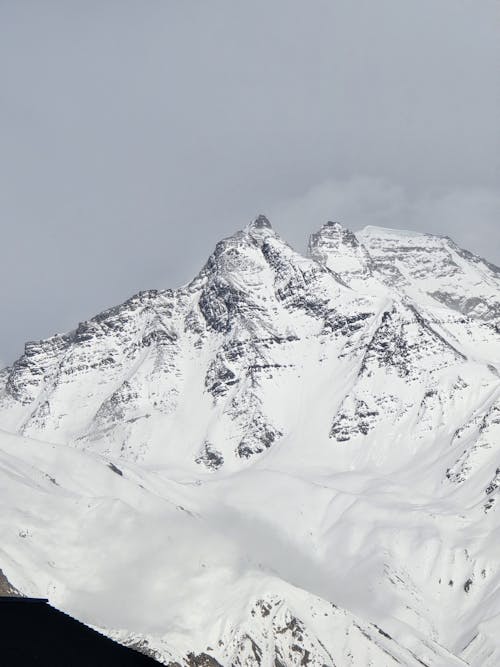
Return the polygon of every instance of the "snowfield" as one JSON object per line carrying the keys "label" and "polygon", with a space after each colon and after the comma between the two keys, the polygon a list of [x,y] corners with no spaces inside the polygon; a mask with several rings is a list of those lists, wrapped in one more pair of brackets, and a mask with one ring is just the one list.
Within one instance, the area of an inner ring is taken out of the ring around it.
{"label": "snowfield", "polygon": [[449,238],[370,227],[355,235],[337,223],[328,223],[311,237],[307,257],[288,247],[262,215],[246,229],[219,243],[199,275],[182,289],[144,292],[61,335],[26,344],[25,355],[0,374],[0,568],[11,584],[27,595],[48,597],[54,606],[167,664],[253,667],[405,665],[496,667],[500,664],[500,536],[498,506],[500,475],[500,269],[458,247]]}

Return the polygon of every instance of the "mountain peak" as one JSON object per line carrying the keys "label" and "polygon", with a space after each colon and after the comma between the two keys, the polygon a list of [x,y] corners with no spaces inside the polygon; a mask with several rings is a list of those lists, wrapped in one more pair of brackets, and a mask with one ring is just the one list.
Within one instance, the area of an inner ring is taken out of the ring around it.
{"label": "mountain peak", "polygon": [[359,242],[354,233],[339,222],[327,221],[319,230],[310,236],[308,247],[309,254],[312,258],[318,260],[323,255],[325,250],[339,252],[345,252],[345,246],[352,248],[358,248]]}
{"label": "mountain peak", "polygon": [[270,237],[278,238],[278,236],[274,230],[268,218],[264,215],[260,214],[251,222],[247,226],[245,230],[246,234],[251,238],[253,242],[257,242],[261,246],[264,241]]}
{"label": "mountain peak", "polygon": [[308,253],[310,257],[338,274],[344,279],[352,275],[366,276],[369,271],[370,258],[356,236],[351,230],[345,227],[339,222],[328,221],[321,227],[319,231],[311,235],[308,246]]}
{"label": "mountain peak", "polygon": [[343,224],[337,221],[328,221],[322,225],[322,228],[332,229],[340,231],[343,229]]}
{"label": "mountain peak", "polygon": [[[484,634],[484,623],[500,613],[500,588],[497,574],[500,489],[500,382],[500,275],[471,255],[428,236],[353,233],[337,222],[327,222],[310,239],[310,259],[305,259],[275,233],[263,215],[219,243],[196,279],[177,291],[146,291],[87,321],[68,334],[26,345],[25,355],[0,375],[0,468],[2,547],[0,565],[11,585],[26,593],[50,594],[87,620],[128,644],[153,653],[167,665],[331,665],[484,665],[488,650],[496,666],[495,627]],[[456,660],[443,646],[462,647],[469,637],[477,637]],[[97,580],[98,590],[82,590],[82,582]],[[145,577],[129,576],[140,561]]]}
{"label": "mountain peak", "polygon": [[328,221],[322,225],[318,232],[311,234],[309,245],[319,242],[326,239],[333,240],[338,244],[347,244],[353,246],[359,245],[358,241],[354,233],[340,222],[338,221]]}
{"label": "mountain peak", "polygon": [[260,214],[249,224],[248,228],[250,231],[255,230],[259,230],[266,229],[271,230],[272,226],[268,218],[264,214]]}

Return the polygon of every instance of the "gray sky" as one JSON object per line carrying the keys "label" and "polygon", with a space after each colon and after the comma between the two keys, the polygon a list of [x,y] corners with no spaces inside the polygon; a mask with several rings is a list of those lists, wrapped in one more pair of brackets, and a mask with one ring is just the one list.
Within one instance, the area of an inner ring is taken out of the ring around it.
{"label": "gray sky", "polygon": [[8,363],[21,353],[23,342],[73,328],[75,324],[145,288],[176,287],[196,274],[217,241],[244,225],[259,212],[267,213],[281,234],[298,249],[305,247],[308,235],[328,219],[338,219],[354,229],[375,224],[448,234],[462,245],[500,264],[500,74],[500,2],[494,0],[113,0],[0,0],[0,220],[2,251],[0,267],[0,358]]}

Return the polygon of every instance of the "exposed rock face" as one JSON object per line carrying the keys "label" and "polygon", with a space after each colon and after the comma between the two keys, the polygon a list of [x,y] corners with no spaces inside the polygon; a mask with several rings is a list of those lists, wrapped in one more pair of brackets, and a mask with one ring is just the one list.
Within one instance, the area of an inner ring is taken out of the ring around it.
{"label": "exposed rock face", "polygon": [[367,250],[359,241],[352,231],[345,228],[338,222],[327,222],[318,232],[311,235],[308,248],[309,255],[319,263],[327,267],[348,283],[358,280],[366,280],[372,276],[372,260]]}
{"label": "exposed rock face", "polygon": [[195,459],[196,463],[203,464],[208,468],[213,470],[217,470],[223,465],[224,461],[222,454],[215,449],[210,443],[206,442],[203,446],[199,456]]}
{"label": "exposed rock face", "polygon": [[0,596],[15,597],[21,596],[21,593],[10,583],[5,575],[0,568]]}
{"label": "exposed rock face", "polygon": [[370,254],[375,272],[387,283],[406,293],[412,298],[423,301],[422,296],[426,295],[446,307],[457,311],[476,320],[497,324],[500,317],[500,273],[497,267],[467,251],[462,250],[449,238],[409,232],[403,233],[395,230],[367,227],[358,236],[361,242]]}
{"label": "exposed rock face", "polygon": [[[364,327],[377,317],[377,301],[352,293],[334,274],[313,260],[301,257],[278,237],[262,215],[244,231],[220,242],[195,281],[176,292],[150,290],[79,325],[74,332],[37,343],[27,343],[24,356],[9,371],[4,387],[0,424],[28,436],[43,438],[137,460],[158,461],[180,454],[176,443],[182,432],[183,450],[194,464],[199,458],[203,442],[211,442],[224,462],[245,460],[262,453],[286,434],[281,421],[268,414],[265,396],[279,376],[285,382],[280,400],[297,384],[297,356],[301,347],[321,334],[326,345],[345,337],[352,346]],[[195,428],[186,429],[182,414],[191,421],[185,408],[186,400],[193,401],[193,413],[206,415]],[[209,426],[215,410],[226,427],[220,435]],[[228,449],[228,430],[237,443]]]}
{"label": "exposed rock face", "polygon": [[[24,355],[0,375],[0,471],[8,500],[0,524],[10,562],[19,562],[19,580],[71,605],[79,599],[89,622],[124,630],[115,635],[171,665],[274,665],[438,665],[475,664],[498,652],[490,619],[500,612],[499,558],[491,537],[499,530],[497,509],[500,480],[500,270],[442,237],[368,227],[356,234],[336,223],[328,223],[310,238],[308,256],[301,256],[279,237],[263,215],[245,229],[220,242],[194,281],[177,290],[148,290],[78,326],[69,333],[26,344]],[[139,610],[132,618],[119,609],[109,610],[108,600],[125,588],[117,573],[136,567],[141,562],[145,581],[130,593]],[[81,596],[82,582],[91,582],[96,602]]]}

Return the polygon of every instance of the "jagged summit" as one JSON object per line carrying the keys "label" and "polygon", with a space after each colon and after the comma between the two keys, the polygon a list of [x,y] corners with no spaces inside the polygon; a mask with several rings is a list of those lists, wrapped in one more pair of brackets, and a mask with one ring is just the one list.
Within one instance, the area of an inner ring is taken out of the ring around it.
{"label": "jagged summit", "polygon": [[321,227],[319,231],[311,235],[308,245],[308,256],[337,273],[343,281],[349,283],[355,278],[366,278],[370,273],[370,259],[354,233],[339,222],[328,222]]}
{"label": "jagged summit", "polygon": [[260,214],[250,223],[248,228],[251,230],[258,229],[264,229],[262,228],[272,229],[272,226],[268,218],[264,214]]}
{"label": "jagged summit", "polygon": [[345,229],[342,223],[338,221],[328,221],[324,223],[323,224],[321,228],[321,229],[341,231],[341,230]]}
{"label": "jagged summit", "polygon": [[324,244],[330,249],[336,248],[340,250],[344,246],[350,246],[357,247],[359,243],[354,233],[349,229],[345,227],[339,222],[333,222],[329,221],[321,226],[319,231],[311,235],[308,246],[309,253],[313,253]]}
{"label": "jagged summit", "polygon": [[244,228],[236,231],[231,235],[223,239],[216,244],[215,249],[207,263],[207,267],[212,265],[212,260],[222,255],[230,248],[235,249],[239,247],[243,247],[248,243],[261,245],[267,238],[279,238],[267,217],[263,215],[259,215]]}
{"label": "jagged summit", "polygon": [[342,223],[338,221],[328,221],[323,223],[320,229],[316,234],[320,233],[325,235],[330,234],[341,234],[345,229]]}
{"label": "jagged summit", "polygon": [[269,239],[273,238],[278,240],[283,243],[285,243],[274,230],[269,220],[266,216],[261,214],[256,218],[245,228],[245,232],[252,241],[257,243],[260,246]]}

